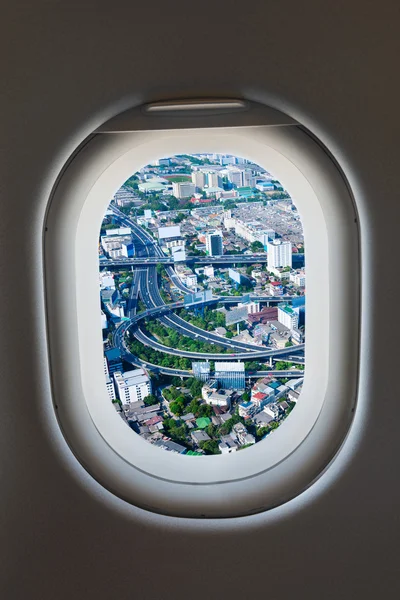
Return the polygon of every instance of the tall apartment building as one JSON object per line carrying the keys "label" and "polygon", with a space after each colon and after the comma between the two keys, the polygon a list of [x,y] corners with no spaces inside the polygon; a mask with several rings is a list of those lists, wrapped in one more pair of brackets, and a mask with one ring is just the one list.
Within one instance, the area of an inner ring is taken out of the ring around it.
{"label": "tall apartment building", "polygon": [[133,370],[121,373],[121,372],[114,373],[114,379],[119,399],[120,399],[123,404],[128,404],[132,402],[143,401],[143,399],[151,393],[151,385],[149,377],[143,369],[139,368]]}
{"label": "tall apartment building", "polygon": [[206,251],[209,256],[219,256],[223,254],[223,236],[221,231],[217,230],[211,232],[206,235]]}
{"label": "tall apartment building", "polygon": [[278,306],[278,321],[284,325],[289,329],[296,329],[298,326],[298,313],[286,304]]}
{"label": "tall apartment building", "polygon": [[248,314],[252,314],[259,313],[260,311],[260,302],[251,302],[247,304]]}
{"label": "tall apartment building", "polygon": [[222,187],[222,179],[218,173],[214,172],[209,172],[207,175],[207,183],[209,188],[212,187]]}
{"label": "tall apartment building", "polygon": [[256,184],[256,179],[253,175],[251,170],[246,169],[242,172],[242,176],[243,186],[248,186],[254,188]]}
{"label": "tall apartment building", "polygon": [[206,174],[202,171],[196,171],[192,172],[192,182],[195,186],[198,191],[202,191],[205,186],[207,182]]}
{"label": "tall apartment building", "polygon": [[243,185],[243,174],[242,170],[238,169],[229,169],[228,174],[227,176],[230,182],[237,187],[242,187]]}
{"label": "tall apartment building", "polygon": [[286,267],[292,267],[292,245],[290,241],[282,242],[278,240],[274,240],[270,243],[267,243],[267,258],[268,268],[273,267],[273,268]]}
{"label": "tall apartment building", "polygon": [[107,360],[108,369],[111,376],[115,372],[122,370],[122,362],[120,350],[117,348],[112,348],[105,351],[105,356]]}
{"label": "tall apartment building", "polygon": [[106,382],[106,386],[109,397],[111,401],[115,400],[116,398],[115,389],[111,378],[110,377],[106,357],[104,357],[104,371]]}
{"label": "tall apartment building", "polygon": [[181,199],[191,197],[196,191],[196,184],[189,182],[173,182],[173,194],[176,198]]}
{"label": "tall apartment building", "polygon": [[244,363],[238,362],[215,362],[215,375],[214,377],[223,389],[235,389],[240,390],[245,389],[245,367]]}

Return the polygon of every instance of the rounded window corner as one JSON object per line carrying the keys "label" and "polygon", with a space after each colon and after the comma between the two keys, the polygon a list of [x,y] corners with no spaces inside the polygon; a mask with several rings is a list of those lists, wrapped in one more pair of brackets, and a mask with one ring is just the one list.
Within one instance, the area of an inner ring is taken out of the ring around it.
{"label": "rounded window corner", "polygon": [[[319,477],[341,446],[352,421],[357,396],[360,306],[359,230],[355,208],[347,183],[328,153],[289,118],[271,109],[266,118],[257,104],[257,109],[222,112],[204,115],[187,110],[177,125],[176,109],[160,116],[159,111],[132,111],[117,117],[99,129],[71,159],[59,179],[50,199],[45,222],[44,255],[46,304],[52,392],[62,430],[75,455],[94,478],[116,495],[130,503],[161,514],[195,518],[218,518],[240,516],[265,511],[297,496]],[[307,366],[302,393],[294,412],[274,433],[246,451],[217,456],[188,458],[159,450],[131,433],[113,408],[103,381],[103,355],[99,322],[97,239],[103,215],[115,191],[140,167],[162,156],[199,153],[204,151],[233,154],[247,158],[273,172],[289,192],[300,213],[307,245]]]}

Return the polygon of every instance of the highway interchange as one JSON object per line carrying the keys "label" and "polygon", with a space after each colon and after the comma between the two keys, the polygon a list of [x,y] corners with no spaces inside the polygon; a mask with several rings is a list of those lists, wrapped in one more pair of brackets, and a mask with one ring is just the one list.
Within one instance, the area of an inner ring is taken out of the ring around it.
{"label": "highway interchange", "polygon": [[[181,302],[166,305],[161,296],[158,285],[156,265],[137,265],[134,271],[128,306],[127,315],[129,319],[119,326],[114,335],[114,344],[119,347],[125,359],[137,364],[142,362],[128,352],[124,340],[125,333],[129,330],[142,343],[164,353],[171,354],[196,360],[258,360],[262,358],[284,357],[304,351],[304,344],[279,350],[263,349],[256,345],[243,342],[236,342],[194,326],[171,311],[182,306]],[[206,353],[186,351],[168,347],[147,336],[141,328],[138,322],[142,319],[150,316],[155,317],[167,327],[173,328],[182,334],[192,338],[232,349],[236,353]],[[130,228],[134,238],[136,255],[140,260],[144,257],[151,257],[157,259],[157,265],[164,256],[161,249],[148,232],[143,229],[113,205],[109,207],[118,218],[122,224]],[[178,288],[185,294],[193,292],[183,285],[172,266],[165,265],[167,275]],[[136,313],[137,300],[140,296],[147,309],[141,313]],[[183,375],[181,370],[164,368],[162,372],[184,376],[188,376],[189,370]],[[303,375],[304,371],[290,370],[290,376]],[[222,301],[226,300],[236,302],[240,301],[240,297],[225,297]],[[304,365],[304,356],[299,356],[297,362]],[[283,297],[267,299],[281,301]],[[278,371],[281,377],[286,377],[282,371]],[[222,299],[215,298],[214,303]],[[153,365],[153,370],[158,367]],[[261,297],[265,302],[265,297]]]}

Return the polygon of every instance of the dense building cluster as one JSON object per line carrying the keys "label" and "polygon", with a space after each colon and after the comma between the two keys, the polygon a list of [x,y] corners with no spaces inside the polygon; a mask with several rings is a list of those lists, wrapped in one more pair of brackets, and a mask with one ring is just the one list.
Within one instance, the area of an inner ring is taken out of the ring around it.
{"label": "dense building cluster", "polygon": [[[143,438],[163,449],[181,453],[229,453],[255,443],[273,431],[293,408],[301,390],[304,365],[305,315],[305,285],[304,241],[300,217],[288,194],[269,172],[247,160],[227,155],[205,154],[164,158],[134,174],[116,193],[104,218],[99,239],[101,318],[105,348],[104,367],[108,394],[123,418]],[[166,304],[174,307],[174,318],[153,311]],[[252,358],[256,351],[263,351],[261,358]],[[291,347],[296,356],[287,356]],[[146,318],[136,321],[141,312]]]}

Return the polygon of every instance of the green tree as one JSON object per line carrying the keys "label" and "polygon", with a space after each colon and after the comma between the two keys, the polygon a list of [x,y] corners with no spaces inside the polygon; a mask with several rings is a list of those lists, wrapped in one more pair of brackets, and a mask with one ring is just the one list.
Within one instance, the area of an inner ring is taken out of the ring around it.
{"label": "green tree", "polygon": [[185,410],[186,413],[193,413],[195,417],[198,417],[199,415],[200,406],[201,406],[198,400],[197,399],[193,399],[187,406]]}
{"label": "green tree", "polygon": [[143,401],[146,406],[148,406],[153,405],[158,403],[158,400],[155,395],[151,394],[147,396],[146,396]]}
{"label": "green tree", "polygon": [[261,242],[257,241],[256,241],[252,243],[250,247],[252,252],[259,252],[264,251],[264,246]]}
{"label": "green tree", "polygon": [[220,453],[218,446],[218,442],[214,440],[208,440],[200,442],[200,447],[205,453],[209,455],[212,454],[216,454]]}
{"label": "green tree", "polygon": [[212,406],[205,404],[201,404],[199,408],[198,413],[199,417],[209,417],[213,414],[213,410]]}
{"label": "green tree", "polygon": [[170,408],[171,412],[178,416],[180,416],[182,415],[184,410],[184,406],[183,404],[176,401],[172,402],[171,401]]}

